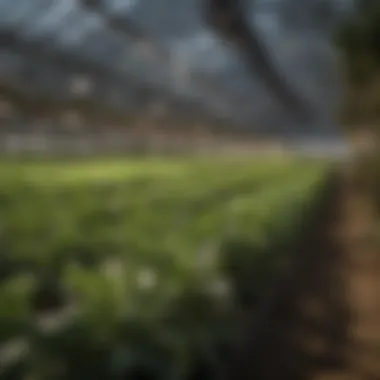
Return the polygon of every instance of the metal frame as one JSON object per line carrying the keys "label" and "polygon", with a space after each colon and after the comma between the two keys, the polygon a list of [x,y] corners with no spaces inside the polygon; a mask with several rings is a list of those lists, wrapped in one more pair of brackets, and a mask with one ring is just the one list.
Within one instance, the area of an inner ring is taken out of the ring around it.
{"label": "metal frame", "polygon": [[[95,83],[117,87],[120,91],[129,93],[131,87],[143,97],[149,88],[168,97],[177,95],[175,86],[165,77],[155,83],[152,79],[135,78],[124,65],[115,63],[131,50],[138,49],[142,44],[150,46],[151,57],[157,65],[175,67],[179,60],[168,49],[153,37],[141,30],[127,17],[116,16],[109,11],[106,0],[77,0],[76,7],[65,13],[54,23],[54,27],[48,28],[49,33],[39,33],[40,25],[57,2],[53,0],[18,0],[16,3],[10,0],[0,0],[0,17],[5,20],[0,27],[0,47],[40,62],[59,68],[63,75],[78,74],[87,74]],[[205,7],[204,19],[223,37],[231,41],[238,49],[244,53],[252,72],[258,75],[285,108],[297,117],[310,116],[309,107],[294,92],[271,62],[270,56],[261,41],[255,28],[247,23],[244,13],[242,2],[238,0],[203,0]],[[190,71],[188,78],[183,80],[188,92],[184,98],[201,105],[207,104],[213,114],[224,113],[229,114],[228,110],[239,109],[238,102],[234,99],[215,81],[205,81],[203,76]],[[77,24],[81,14],[88,19],[94,17],[104,22],[104,26],[94,26],[84,31],[75,48],[62,46],[65,30],[84,27]],[[112,48],[115,58],[111,64],[91,54],[96,48],[95,44],[102,34],[109,35],[111,40],[116,42]]]}

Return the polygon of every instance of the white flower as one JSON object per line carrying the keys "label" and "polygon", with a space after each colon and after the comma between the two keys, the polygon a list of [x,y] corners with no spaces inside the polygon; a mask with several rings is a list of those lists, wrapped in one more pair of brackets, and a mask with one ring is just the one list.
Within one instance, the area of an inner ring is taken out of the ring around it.
{"label": "white flower", "polygon": [[137,283],[139,288],[145,290],[154,288],[157,284],[158,279],[157,277],[157,273],[152,270],[147,268],[139,272],[137,276]]}
{"label": "white flower", "polygon": [[209,288],[211,293],[215,296],[219,298],[223,298],[228,297],[231,293],[231,287],[227,279],[224,279],[220,278],[213,281],[212,281]]}
{"label": "white flower", "polygon": [[[18,338],[11,341],[3,347],[0,347],[0,367],[5,366],[8,364],[13,363],[17,361],[27,354],[28,350],[30,349],[29,344],[24,338]],[[0,368],[0,375],[2,374]]]}
{"label": "white flower", "polygon": [[102,264],[102,270],[104,274],[108,277],[113,278],[118,278],[118,279],[122,278],[125,274],[123,263],[122,264],[121,260],[115,259],[111,259]]}

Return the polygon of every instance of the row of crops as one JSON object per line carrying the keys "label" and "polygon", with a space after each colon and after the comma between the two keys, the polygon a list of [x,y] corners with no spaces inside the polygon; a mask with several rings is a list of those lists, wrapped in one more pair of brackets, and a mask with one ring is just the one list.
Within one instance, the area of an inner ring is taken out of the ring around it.
{"label": "row of crops", "polygon": [[163,379],[167,380],[209,378],[216,378],[242,326],[246,312],[255,308],[286,264],[301,227],[313,211],[325,182],[326,166],[318,162],[278,161],[251,162],[238,160],[182,159],[175,161],[107,161],[87,163],[58,163],[0,164],[0,351],[0,378],[38,380],[63,379]]}

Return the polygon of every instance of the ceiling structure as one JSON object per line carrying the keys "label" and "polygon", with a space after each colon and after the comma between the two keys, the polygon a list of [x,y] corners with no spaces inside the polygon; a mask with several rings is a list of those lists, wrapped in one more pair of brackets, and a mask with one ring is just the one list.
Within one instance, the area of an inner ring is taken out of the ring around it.
{"label": "ceiling structure", "polygon": [[[102,112],[110,117],[114,114],[121,118],[137,107],[149,110],[156,101],[169,105],[172,110],[184,112],[189,109],[207,115],[220,117],[237,122],[246,122],[259,115],[260,111],[275,106],[270,94],[261,91],[261,96],[253,98],[252,94],[260,85],[249,76],[249,67],[244,66],[245,57],[234,50],[233,42],[229,45],[213,32],[218,26],[206,24],[203,12],[204,0],[75,0],[0,0],[0,96],[5,99],[30,112],[41,113],[65,107],[77,106],[89,114]],[[290,92],[281,87],[280,79],[276,79],[268,85],[276,88],[284,99],[291,99]],[[267,83],[271,74],[265,68],[267,62],[259,60],[259,74]],[[247,22],[253,21],[254,3],[248,1]],[[275,6],[279,1],[256,1],[256,6]],[[221,5],[232,4],[228,0],[206,0],[212,4]]]}

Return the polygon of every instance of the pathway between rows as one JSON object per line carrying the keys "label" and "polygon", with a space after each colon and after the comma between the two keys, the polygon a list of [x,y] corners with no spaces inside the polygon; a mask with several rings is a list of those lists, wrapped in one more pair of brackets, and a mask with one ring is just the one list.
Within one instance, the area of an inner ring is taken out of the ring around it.
{"label": "pathway between rows", "polygon": [[308,380],[380,380],[380,252],[370,235],[374,220],[373,209],[368,198],[352,179],[350,174],[344,174],[337,185],[328,205],[322,214],[313,233],[305,241],[287,286],[280,290],[280,296],[276,297],[263,325],[252,333],[247,331],[246,340],[226,376],[230,380],[272,380],[276,379]]}

